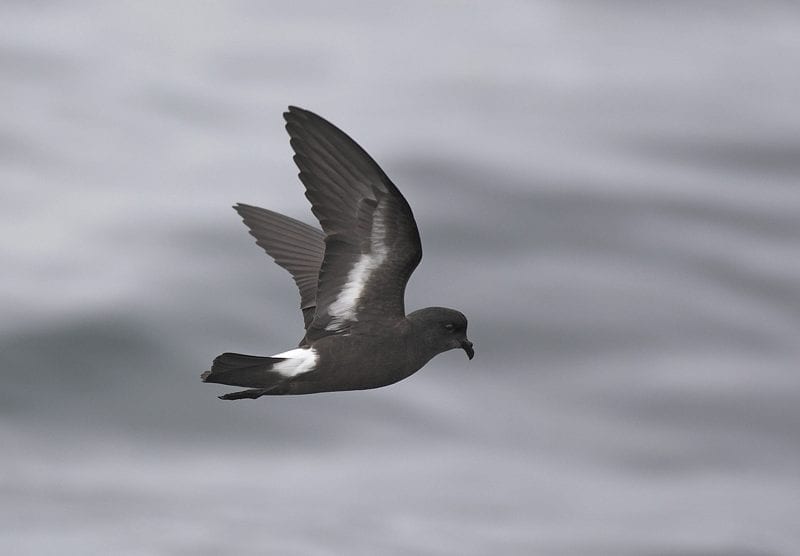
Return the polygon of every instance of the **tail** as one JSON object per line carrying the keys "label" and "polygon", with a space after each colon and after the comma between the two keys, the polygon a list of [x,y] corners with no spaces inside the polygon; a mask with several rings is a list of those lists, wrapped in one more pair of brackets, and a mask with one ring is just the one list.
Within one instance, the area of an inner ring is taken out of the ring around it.
{"label": "tail", "polygon": [[265,394],[280,394],[286,388],[286,376],[271,370],[275,364],[286,360],[282,358],[264,357],[230,353],[225,353],[214,359],[211,370],[202,373],[201,378],[204,382],[253,388],[249,390],[220,396],[221,399],[237,399],[250,398],[254,399]]}

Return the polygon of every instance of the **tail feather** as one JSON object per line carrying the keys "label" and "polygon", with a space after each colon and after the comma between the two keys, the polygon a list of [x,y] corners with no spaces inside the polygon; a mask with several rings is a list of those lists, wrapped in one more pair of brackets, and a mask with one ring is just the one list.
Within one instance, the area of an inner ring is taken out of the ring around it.
{"label": "tail feather", "polygon": [[231,353],[224,353],[214,359],[211,370],[202,373],[201,378],[204,382],[268,390],[280,384],[286,377],[277,372],[270,371],[275,364],[285,360],[280,358],[255,356]]}

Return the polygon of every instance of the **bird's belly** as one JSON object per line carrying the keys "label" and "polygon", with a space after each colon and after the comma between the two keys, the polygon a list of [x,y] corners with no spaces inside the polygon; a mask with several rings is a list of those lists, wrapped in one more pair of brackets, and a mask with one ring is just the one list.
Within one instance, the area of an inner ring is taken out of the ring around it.
{"label": "bird's belly", "polygon": [[407,360],[405,348],[399,343],[389,347],[384,345],[382,349],[372,349],[371,342],[358,338],[340,337],[335,338],[338,342],[328,344],[319,341],[314,346],[319,354],[318,369],[305,376],[301,375],[292,380],[292,391],[299,393],[371,389],[389,385],[404,379],[417,371],[420,367]]}

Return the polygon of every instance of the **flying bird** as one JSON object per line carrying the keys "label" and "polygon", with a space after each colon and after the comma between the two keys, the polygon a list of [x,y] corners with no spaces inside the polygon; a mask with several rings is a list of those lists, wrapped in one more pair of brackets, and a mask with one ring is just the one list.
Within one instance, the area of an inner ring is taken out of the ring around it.
{"label": "flying bird", "polygon": [[260,247],[291,274],[299,290],[305,330],[298,347],[268,357],[226,353],[215,358],[211,369],[200,376],[206,382],[249,388],[220,396],[222,400],[253,399],[266,395],[302,394],[376,388],[392,384],[414,374],[436,355],[452,349],[463,349],[470,360],[474,355],[473,345],[467,338],[467,319],[459,310],[432,306],[405,315],[404,294],[407,282],[422,258],[420,235],[408,202],[369,154],[340,129],[316,114],[291,106],[283,115],[305,194],[322,230],[270,210],[244,204],[234,206]]}

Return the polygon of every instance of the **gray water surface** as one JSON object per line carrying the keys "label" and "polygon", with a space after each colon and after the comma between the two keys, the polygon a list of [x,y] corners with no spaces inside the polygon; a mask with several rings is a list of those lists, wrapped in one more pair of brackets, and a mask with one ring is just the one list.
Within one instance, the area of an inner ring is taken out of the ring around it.
{"label": "gray water surface", "polygon": [[[106,3],[90,2],[5,2],[0,9],[0,367],[0,554],[575,555],[763,556],[800,554],[800,108],[800,9],[791,2],[532,2],[368,4],[349,2]],[[469,363],[459,351],[443,354],[412,378],[383,390],[225,403],[215,398],[226,389],[199,383],[199,374],[223,350],[270,355],[293,347],[303,328],[293,281],[258,249],[229,205],[246,201],[311,221],[279,115],[289,103],[315,110],[338,124],[370,151],[408,198],[421,229],[425,255],[409,286],[407,307],[454,306],[468,315],[477,356]]]}

